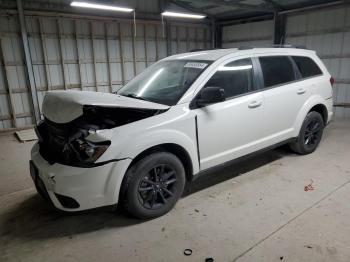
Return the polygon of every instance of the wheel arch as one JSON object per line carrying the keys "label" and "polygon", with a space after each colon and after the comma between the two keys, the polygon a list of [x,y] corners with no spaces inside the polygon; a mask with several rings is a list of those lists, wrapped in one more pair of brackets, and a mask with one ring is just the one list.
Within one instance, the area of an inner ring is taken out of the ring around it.
{"label": "wheel arch", "polygon": [[190,155],[187,151],[186,149],[179,145],[174,143],[162,143],[164,144],[159,144],[148,148],[139,153],[136,157],[132,159],[132,160],[128,166],[120,184],[120,187],[118,191],[116,196],[121,200],[126,191],[123,191],[123,185],[125,181],[126,177],[125,175],[132,166],[140,160],[145,157],[153,153],[158,152],[168,152],[173,154],[178,157],[184,166],[185,172],[186,183],[190,182],[192,180],[193,174],[193,164]]}
{"label": "wheel arch", "polygon": [[315,105],[307,112],[309,113],[313,111],[318,112],[322,117],[324,124],[325,126],[328,120],[328,112],[327,108],[324,104],[320,103]]}
{"label": "wheel arch", "polygon": [[322,117],[325,122],[324,123],[326,124],[328,120],[328,111],[326,106],[322,97],[318,95],[313,95],[315,96],[310,97],[308,101],[306,101],[306,102],[299,112],[294,125],[294,131],[293,136],[296,137],[299,135],[299,132],[303,122],[308,113],[312,111],[315,111],[321,114]]}
{"label": "wheel arch", "polygon": [[137,155],[131,162],[128,168],[128,169],[133,166],[132,165],[148,155],[149,155],[156,152],[161,152],[163,151],[171,153],[178,157],[184,166],[186,176],[186,180],[189,181],[192,179],[193,175],[193,164],[190,155],[187,151],[186,149],[179,145],[174,143],[162,143],[164,144],[160,144],[156,145],[144,150]]}

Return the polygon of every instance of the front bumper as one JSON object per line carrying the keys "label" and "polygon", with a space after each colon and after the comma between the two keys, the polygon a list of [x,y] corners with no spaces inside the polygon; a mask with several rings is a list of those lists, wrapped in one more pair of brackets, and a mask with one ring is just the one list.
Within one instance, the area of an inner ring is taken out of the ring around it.
{"label": "front bumper", "polygon": [[[45,189],[50,200],[56,208],[66,211],[79,211],[104,206],[113,205],[118,202],[119,192],[123,177],[132,159],[127,159],[108,163],[101,166],[89,168],[74,167],[58,164],[51,165],[39,154],[39,145],[35,144],[32,149],[31,154],[31,161],[37,170],[36,172],[39,179],[35,182],[35,175],[33,180],[36,184],[38,191],[42,194],[37,182],[43,181],[41,185]],[[69,205],[69,199],[73,199],[72,204],[75,200],[79,205]]]}

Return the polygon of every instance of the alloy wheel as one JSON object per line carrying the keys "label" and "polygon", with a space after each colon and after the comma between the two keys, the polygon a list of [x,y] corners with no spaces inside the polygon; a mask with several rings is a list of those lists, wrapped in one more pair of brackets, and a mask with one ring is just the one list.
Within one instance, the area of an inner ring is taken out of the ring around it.
{"label": "alloy wheel", "polygon": [[321,124],[320,122],[316,120],[312,120],[306,127],[304,134],[304,145],[310,148],[314,147],[318,142],[320,138],[321,128]]}
{"label": "alloy wheel", "polygon": [[138,192],[139,200],[143,207],[149,209],[159,209],[174,197],[174,193],[177,180],[175,170],[169,166],[164,164],[159,165],[155,166],[150,170],[148,171],[140,182],[138,188]]}

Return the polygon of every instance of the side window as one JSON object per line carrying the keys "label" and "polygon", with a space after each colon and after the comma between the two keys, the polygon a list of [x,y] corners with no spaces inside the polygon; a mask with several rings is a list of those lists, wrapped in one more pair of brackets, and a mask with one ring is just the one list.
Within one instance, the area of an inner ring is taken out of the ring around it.
{"label": "side window", "polygon": [[254,89],[253,72],[253,67],[251,59],[247,58],[248,59],[242,59],[231,62],[223,66],[220,66],[217,71],[209,80],[204,87],[219,87],[224,89],[226,98],[228,98],[247,93]]}
{"label": "side window", "polygon": [[273,56],[269,57],[259,57],[260,62],[263,74],[265,87],[270,87],[272,86],[290,82],[296,80],[294,69],[290,59],[286,56]]}
{"label": "side window", "polygon": [[292,56],[292,58],[297,66],[300,72],[302,77],[305,78],[322,74],[322,72],[320,68],[318,66],[312,59],[308,57],[296,56]]}

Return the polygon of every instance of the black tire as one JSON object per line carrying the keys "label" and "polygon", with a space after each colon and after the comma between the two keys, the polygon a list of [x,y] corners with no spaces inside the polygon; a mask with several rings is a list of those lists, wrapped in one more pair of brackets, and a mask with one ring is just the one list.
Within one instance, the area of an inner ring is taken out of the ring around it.
{"label": "black tire", "polygon": [[290,144],[291,149],[296,153],[303,155],[309,154],[315,151],[321,140],[323,132],[324,126],[324,122],[322,116],[318,112],[312,111],[307,114],[307,115],[304,121],[300,130],[299,135],[296,141]]}
{"label": "black tire", "polygon": [[182,162],[173,154],[166,152],[158,152],[148,155],[131,166],[127,172],[124,178],[121,189],[121,195],[123,206],[132,216],[143,219],[155,218],[163,215],[170,211],[181,196],[183,192],[185,184],[185,171]]}

